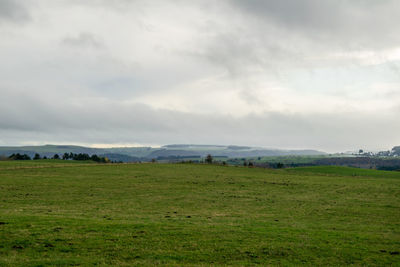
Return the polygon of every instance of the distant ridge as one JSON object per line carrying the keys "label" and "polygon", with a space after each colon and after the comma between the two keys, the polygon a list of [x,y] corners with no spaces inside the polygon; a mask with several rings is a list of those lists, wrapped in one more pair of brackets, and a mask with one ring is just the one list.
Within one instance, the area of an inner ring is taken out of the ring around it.
{"label": "distant ridge", "polygon": [[90,155],[95,154],[102,156],[107,156],[113,160],[126,162],[139,161],[147,161],[152,159],[174,157],[172,158],[186,157],[204,157],[209,154],[216,156],[229,157],[227,158],[248,157],[275,156],[302,155],[325,155],[325,152],[314,150],[291,150],[269,149],[255,147],[230,145],[226,146],[222,145],[207,145],[185,144],[169,144],[160,148],[144,147],[126,147],[104,148],[94,148],[72,145],[54,145],[32,146],[14,146],[0,147],[0,155],[8,156],[14,153],[26,154],[32,157],[36,152],[43,156],[51,157],[55,154],[61,155],[65,153],[85,153]]}
{"label": "distant ridge", "polygon": [[219,145],[206,145],[190,144],[171,144],[169,145],[165,145],[161,147],[166,148],[187,148],[191,147],[195,148],[196,147],[200,148],[209,147],[219,147],[223,148],[227,146]]}

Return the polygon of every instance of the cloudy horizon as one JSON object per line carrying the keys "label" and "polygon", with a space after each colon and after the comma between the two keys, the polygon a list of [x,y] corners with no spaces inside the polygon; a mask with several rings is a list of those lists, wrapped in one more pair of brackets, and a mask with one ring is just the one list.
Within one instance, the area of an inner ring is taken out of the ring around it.
{"label": "cloudy horizon", "polygon": [[0,145],[75,144],[92,146],[161,145],[174,143],[240,145],[287,149],[315,149],[330,152],[337,152],[360,149],[386,150],[400,144],[400,38],[396,27],[400,22],[400,6],[398,1],[384,1],[252,0],[191,1],[97,0],[80,1],[70,0],[0,0]]}

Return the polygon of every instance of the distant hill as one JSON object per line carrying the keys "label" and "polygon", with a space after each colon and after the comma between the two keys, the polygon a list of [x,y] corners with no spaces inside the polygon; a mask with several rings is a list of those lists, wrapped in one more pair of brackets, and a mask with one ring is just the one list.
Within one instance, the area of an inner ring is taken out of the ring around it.
{"label": "distant hill", "polygon": [[144,147],[127,147],[105,148],[92,148],[80,146],[68,145],[54,145],[32,146],[10,147],[0,147],[0,155],[8,156],[14,153],[27,154],[32,157],[36,152],[43,156],[51,157],[55,154],[61,155],[65,153],[85,153],[90,155],[94,154],[106,156],[112,160],[125,162],[146,161],[153,159],[161,158],[165,159],[171,157],[175,158],[200,157],[204,157],[209,154],[215,156],[219,156],[231,158],[248,157],[277,156],[300,155],[324,155],[324,152],[313,150],[290,150],[268,149],[256,147],[240,146],[205,145],[183,144],[174,144],[170,145],[166,145],[160,148]]}
{"label": "distant hill", "polygon": [[112,161],[115,161],[120,162],[118,161],[127,162],[139,162],[143,160],[142,158],[129,156],[130,155],[120,154],[111,153],[107,153],[105,154],[100,154],[99,156],[108,158],[108,159]]}
{"label": "distant hill", "polygon": [[152,152],[147,156],[151,158],[166,157],[174,156],[187,157],[191,156],[196,157],[200,157],[202,153],[194,151],[188,150],[174,150],[164,149],[165,148],[157,150],[156,150]]}

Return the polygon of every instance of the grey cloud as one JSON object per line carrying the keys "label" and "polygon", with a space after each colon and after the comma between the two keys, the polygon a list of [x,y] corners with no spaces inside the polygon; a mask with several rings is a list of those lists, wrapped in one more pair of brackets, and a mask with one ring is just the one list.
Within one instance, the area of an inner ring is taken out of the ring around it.
{"label": "grey cloud", "polygon": [[[29,136],[37,141],[67,142],[102,143],[199,143],[235,144],[287,148],[308,148],[327,149],[331,152],[368,146],[375,148],[389,147],[400,142],[398,135],[400,128],[400,122],[398,118],[385,114],[369,114],[353,113],[307,114],[270,112],[258,115],[252,114],[241,117],[213,114],[195,114],[163,109],[155,109],[143,104],[123,104],[113,101],[94,101],[85,104],[83,100],[66,99],[58,102],[53,99],[41,101],[39,97],[19,97],[15,99],[16,95],[10,94],[4,103],[13,103],[0,106],[0,124],[1,142],[9,143],[17,136]],[[390,124],[390,131],[386,129]]]}
{"label": "grey cloud", "polygon": [[85,33],[80,33],[79,35],[72,37],[67,37],[62,40],[62,43],[69,46],[76,47],[100,48],[104,48],[104,43],[96,36],[90,33],[84,32]]}
{"label": "grey cloud", "polygon": [[[269,90],[268,84],[277,84],[277,88],[290,87],[282,97],[291,97],[287,92],[294,92],[293,98],[309,91],[307,87],[326,98],[332,97],[327,89],[362,81],[368,86],[373,83],[398,82],[383,70],[341,69],[353,79],[330,72],[323,75],[318,72],[303,84],[288,74],[287,69],[296,70],[303,77],[307,69],[334,69],[335,60],[314,61],[331,53],[370,49],[376,53],[399,44],[400,37],[397,33],[399,6],[396,1],[365,1],[273,0],[177,1],[143,1],[94,0],[90,1],[67,0],[55,2],[48,6],[44,0],[35,10],[28,10],[22,1],[0,0],[0,23],[7,21],[19,22],[29,20],[29,11],[42,14],[26,30],[14,34],[12,30],[8,42],[2,42],[0,69],[0,144],[18,144],[24,141],[72,143],[210,143],[264,146],[286,148],[313,148],[337,151],[362,147],[383,148],[399,144],[400,120],[394,116],[399,113],[399,106],[389,112],[385,108],[375,106],[375,112],[356,112],[320,113],[317,106],[306,114],[294,106],[304,99],[292,99],[278,108],[289,112],[266,112],[258,115],[245,113],[254,110],[270,110],[255,92]],[[223,93],[237,90],[240,101],[211,101],[206,104],[208,94],[214,90]],[[344,92],[334,98],[346,101],[343,109],[353,110],[351,105],[360,103],[359,93],[354,100],[346,96],[352,89],[344,87],[332,91]],[[176,106],[181,110],[188,109],[187,113],[169,109],[154,109],[149,106],[169,106],[168,89],[178,98]],[[383,105],[392,106],[398,96],[398,90],[394,89],[381,97]],[[225,108],[230,112],[243,109],[242,117],[227,116],[217,111]],[[145,25],[154,25],[155,32],[151,32],[145,27],[135,27],[139,22]],[[207,114],[193,113],[190,108],[205,105],[192,110],[206,109]],[[152,49],[153,45],[162,43],[164,53]],[[181,19],[168,16],[171,10],[178,14],[183,11]],[[196,100],[197,92],[204,93],[206,100]],[[110,27],[122,30],[118,34],[110,34]],[[391,62],[391,67],[398,72],[399,64]],[[97,14],[102,14],[107,19],[97,21]],[[76,16],[75,23],[71,23],[69,14]],[[229,75],[222,75],[221,68],[228,71]],[[330,77],[333,84],[323,84]],[[279,76],[284,81],[276,80],[272,76]],[[78,4],[80,12],[74,12]],[[259,104],[260,109],[252,109]]]}
{"label": "grey cloud", "polygon": [[1,0],[0,3],[0,24],[3,22],[13,22],[17,23],[24,22],[28,21],[30,19],[30,15],[27,9],[20,1],[16,0]]}
{"label": "grey cloud", "polygon": [[325,59],[328,55],[346,53],[353,51],[373,51],[378,55],[382,50],[395,48],[400,42],[400,37],[395,26],[400,24],[400,6],[397,1],[338,1],[300,0],[296,1],[286,0],[279,1],[269,0],[227,0],[225,5],[220,6],[214,13],[215,17],[227,11],[234,19],[230,25],[224,27],[217,23],[210,30],[213,34],[207,35],[201,50],[196,55],[224,68],[233,76],[245,76],[254,69],[280,77],[287,69],[324,67],[331,65],[345,66],[359,64],[357,60],[352,58],[344,59]]}
{"label": "grey cloud", "polygon": [[278,1],[270,0],[251,0],[247,1],[233,0],[231,2],[243,12],[263,19],[268,23],[274,23],[296,34],[306,34],[310,38],[317,40],[326,40],[332,42],[338,43],[354,49],[375,47],[379,48],[391,46],[400,40],[395,25],[400,24],[400,18],[398,15],[400,11],[400,6],[397,1],[393,0],[375,1],[341,1],[329,0],[325,1],[313,0],[301,0],[297,1],[285,0]]}
{"label": "grey cloud", "polygon": [[289,45],[280,42],[275,35],[266,36],[258,35],[258,33],[251,32],[249,33],[221,33],[211,40],[206,46],[204,50],[203,56],[208,60],[214,64],[220,65],[226,69],[233,77],[241,76],[245,76],[250,72],[261,70],[276,76],[280,76],[280,68],[285,68],[289,65],[293,67],[300,64],[303,60],[303,51],[295,49]]}

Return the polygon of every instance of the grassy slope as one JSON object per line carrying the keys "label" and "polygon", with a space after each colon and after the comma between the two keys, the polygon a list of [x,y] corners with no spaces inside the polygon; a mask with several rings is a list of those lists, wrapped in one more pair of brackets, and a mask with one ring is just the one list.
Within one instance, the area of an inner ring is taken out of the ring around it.
{"label": "grassy slope", "polygon": [[300,174],[301,173],[310,175],[315,174],[342,176],[372,177],[379,178],[400,178],[400,172],[392,171],[383,171],[371,169],[365,169],[348,167],[330,166],[316,166],[314,167],[302,167],[285,169],[287,172],[292,173]]}
{"label": "grassy slope", "polygon": [[0,170],[13,169],[25,168],[46,167],[59,167],[71,165],[71,166],[75,165],[90,164],[96,164],[96,162],[92,161],[84,161],[66,160],[62,160],[48,159],[46,160],[34,160],[16,161],[12,160],[8,161],[0,161]]}
{"label": "grassy slope", "polygon": [[271,170],[184,164],[78,165],[71,167],[16,169],[2,168],[4,162],[0,162],[0,252],[0,265],[14,265],[34,266],[50,264],[55,265],[152,265],[156,264],[181,265],[251,265],[255,264],[288,265],[298,264],[319,265],[398,265],[400,261],[400,235],[400,174],[378,177],[374,171],[370,175],[353,177],[341,168],[336,169],[335,175],[327,168],[315,172],[311,169]]}

